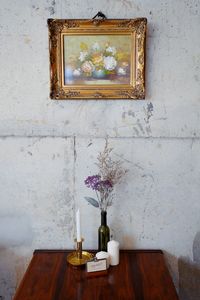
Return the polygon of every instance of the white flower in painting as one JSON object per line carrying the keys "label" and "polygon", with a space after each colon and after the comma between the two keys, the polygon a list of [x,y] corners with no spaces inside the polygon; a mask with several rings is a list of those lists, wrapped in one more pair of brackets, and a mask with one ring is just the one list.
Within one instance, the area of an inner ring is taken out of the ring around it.
{"label": "white flower in painting", "polygon": [[84,52],[80,52],[79,60],[82,62],[84,61],[88,54],[88,52],[86,51],[82,51]]}
{"label": "white flower in painting", "polygon": [[104,57],[104,65],[105,69],[110,71],[114,70],[117,65],[117,63],[116,59],[112,56],[106,56],[108,57]]}
{"label": "white flower in painting", "polygon": [[75,69],[73,72],[73,76],[78,77],[81,75],[81,69],[79,68],[80,69]]}
{"label": "white flower in painting", "polygon": [[111,53],[113,55],[117,54],[116,53],[116,49],[117,48],[113,47],[110,46],[106,48],[106,52]]}
{"label": "white flower in painting", "polygon": [[119,67],[117,73],[120,75],[126,75],[126,70],[120,67],[120,69]]}
{"label": "white flower in painting", "polygon": [[92,49],[95,51],[99,51],[100,49],[100,45],[96,42],[92,45]]}

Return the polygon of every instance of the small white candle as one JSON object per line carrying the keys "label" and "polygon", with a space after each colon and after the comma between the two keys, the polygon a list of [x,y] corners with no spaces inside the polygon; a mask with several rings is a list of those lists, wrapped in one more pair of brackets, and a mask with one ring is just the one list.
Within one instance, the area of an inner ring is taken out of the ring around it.
{"label": "small white candle", "polygon": [[76,223],[77,237],[77,242],[81,242],[81,231],[80,216],[80,210],[78,209],[76,213]]}
{"label": "small white candle", "polygon": [[112,240],[113,241],[109,241],[107,245],[108,252],[110,256],[110,264],[111,266],[118,265],[119,263],[119,242]]}
{"label": "small white candle", "polygon": [[99,251],[101,252],[96,253],[96,258],[99,259],[106,259],[106,263],[107,269],[109,268],[110,258],[110,257],[109,253],[104,251]]}

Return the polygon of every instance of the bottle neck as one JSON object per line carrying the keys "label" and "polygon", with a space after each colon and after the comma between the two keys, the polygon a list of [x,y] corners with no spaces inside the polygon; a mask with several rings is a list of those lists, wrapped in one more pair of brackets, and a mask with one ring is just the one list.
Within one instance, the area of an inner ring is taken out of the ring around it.
{"label": "bottle neck", "polygon": [[101,213],[101,225],[107,226],[107,212],[102,210]]}

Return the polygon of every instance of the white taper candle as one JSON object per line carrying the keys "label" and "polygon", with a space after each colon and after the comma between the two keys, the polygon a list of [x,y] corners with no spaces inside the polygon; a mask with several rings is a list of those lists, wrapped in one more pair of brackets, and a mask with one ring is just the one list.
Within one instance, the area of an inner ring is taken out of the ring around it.
{"label": "white taper candle", "polygon": [[77,237],[77,242],[81,242],[81,229],[80,214],[80,210],[78,209],[76,213],[76,223]]}

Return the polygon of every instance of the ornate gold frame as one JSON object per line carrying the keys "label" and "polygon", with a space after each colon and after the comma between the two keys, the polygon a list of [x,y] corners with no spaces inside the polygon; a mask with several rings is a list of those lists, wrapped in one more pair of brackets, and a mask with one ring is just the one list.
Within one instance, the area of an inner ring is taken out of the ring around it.
{"label": "ornate gold frame", "polygon": [[[145,46],[146,36],[147,18],[139,18],[137,19],[115,19],[111,20],[105,19],[75,19],[66,20],[58,19],[48,19],[49,37],[50,67],[50,80],[51,84],[50,93],[50,98],[57,100],[66,99],[145,99]],[[88,34],[111,34],[130,35],[132,40],[132,63],[130,84],[102,85],[70,85],[68,86],[63,84],[63,44],[62,40],[63,34],[71,34],[69,35],[77,34],[81,35]]]}

